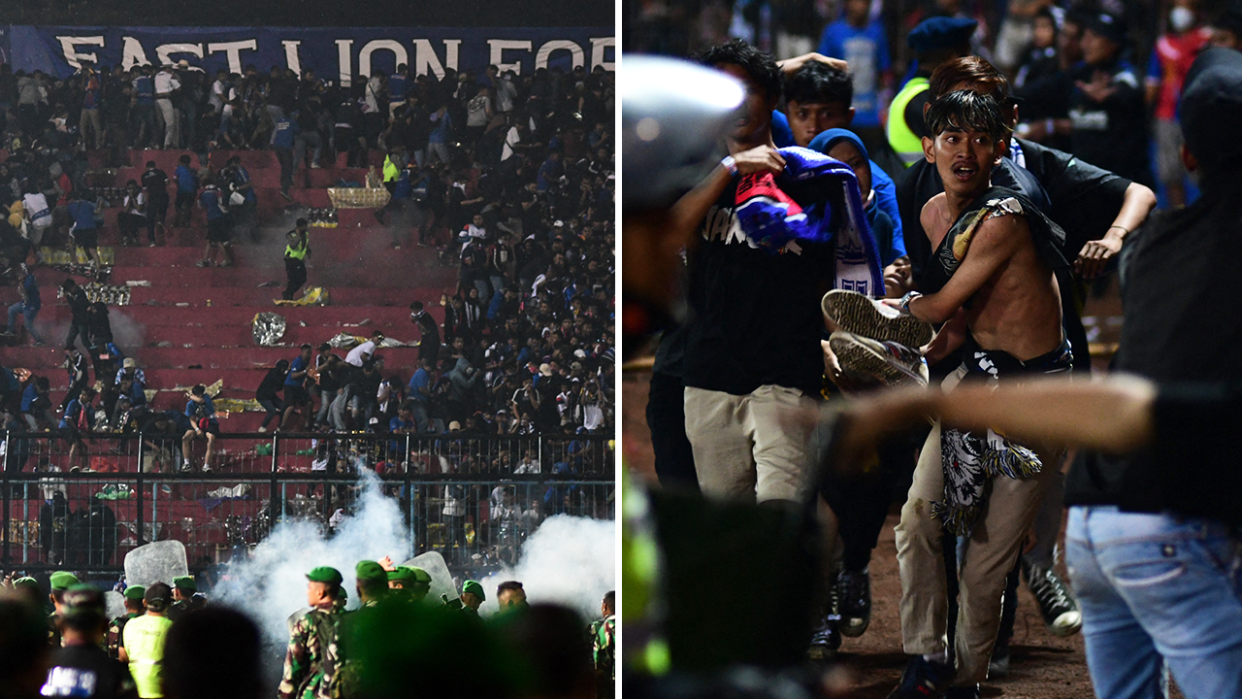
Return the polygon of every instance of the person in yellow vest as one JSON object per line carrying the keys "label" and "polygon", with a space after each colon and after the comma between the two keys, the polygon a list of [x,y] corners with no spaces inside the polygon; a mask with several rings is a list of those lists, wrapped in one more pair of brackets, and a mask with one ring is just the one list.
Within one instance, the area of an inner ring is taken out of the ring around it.
{"label": "person in yellow vest", "polygon": [[128,662],[130,671],[138,688],[140,699],[162,698],[162,665],[166,638],[172,623],[165,614],[171,602],[171,588],[166,583],[158,582],[147,587],[144,597],[147,609],[146,615],[129,620],[123,631],[123,647],[120,651],[121,661]]}
{"label": "person in yellow vest", "polygon": [[310,254],[308,238],[308,220],[300,217],[296,222],[296,228],[286,234],[287,243],[284,253],[284,258],[288,281],[287,287],[282,295],[283,300],[292,300],[295,294],[302,285],[306,283],[307,275],[305,260]]}
{"label": "person in yellow vest", "polygon": [[924,106],[930,102],[929,79],[934,70],[942,64],[972,54],[970,42],[978,24],[974,19],[948,17],[934,17],[925,20],[916,26],[907,37],[907,44],[916,53],[917,69],[914,76],[903,86],[890,105],[886,131],[889,143],[907,168],[924,158],[921,138],[928,135],[923,119]]}

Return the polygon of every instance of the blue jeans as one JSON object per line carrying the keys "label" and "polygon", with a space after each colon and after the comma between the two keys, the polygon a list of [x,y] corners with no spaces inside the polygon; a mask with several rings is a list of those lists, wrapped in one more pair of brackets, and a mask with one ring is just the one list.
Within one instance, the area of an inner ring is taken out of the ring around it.
{"label": "blue jeans", "polygon": [[1212,697],[1242,697],[1242,586],[1239,581],[1242,545],[1227,526],[1205,520],[1158,514],[1122,513],[1114,507],[1073,507],[1070,511],[1066,540],[1067,563],[1073,586],[1081,604],[1088,664],[1097,696],[1101,699],[1148,699],[1167,696],[1166,663],[1187,699],[1206,699]]}
{"label": "blue jeans", "polygon": [[16,319],[18,315],[24,315],[26,328],[31,337],[38,343],[44,343],[43,339],[35,329],[34,323],[39,311],[38,309],[32,310],[25,309],[24,302],[19,301],[8,308],[8,332],[16,333]]}

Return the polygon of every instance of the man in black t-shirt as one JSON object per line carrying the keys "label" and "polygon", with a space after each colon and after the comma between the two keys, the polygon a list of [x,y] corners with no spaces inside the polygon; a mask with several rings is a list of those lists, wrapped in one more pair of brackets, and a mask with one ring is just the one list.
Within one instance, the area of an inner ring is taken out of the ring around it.
{"label": "man in black t-shirt", "polygon": [[699,484],[706,495],[760,501],[804,501],[804,472],[815,463],[815,451],[810,432],[782,424],[778,414],[789,406],[813,405],[821,383],[822,363],[819,341],[823,328],[818,299],[833,283],[834,267],[829,246],[790,242],[777,254],[759,248],[742,229],[735,212],[739,175],[783,172],[784,161],[773,145],[770,128],[771,112],[780,97],[780,70],[771,57],[738,40],[709,50],[700,60],[745,83],[745,111],[726,140],[730,154],[703,182],[673,206],[673,219],[688,225],[698,220],[698,235],[688,251],[690,318],[687,327],[684,369],[686,432],[693,450]]}
{"label": "man in black t-shirt", "polygon": [[1137,70],[1122,58],[1128,40],[1126,23],[1123,17],[1103,13],[1087,17],[1082,38],[1084,62],[1074,68],[1071,74],[1075,86],[1070,96],[1071,149],[1074,154],[1096,165],[1143,184],[1154,184],[1149,159],[1148,122],[1144,89]]}
{"label": "man in black t-shirt", "polygon": [[146,169],[141,177],[141,185],[147,196],[147,212],[146,221],[150,246],[155,246],[157,242],[156,233],[157,227],[161,236],[164,235],[164,225],[170,200],[167,190],[168,176],[163,170],[156,167],[155,161],[147,161]]}
{"label": "man in black t-shirt", "polygon": [[106,610],[103,594],[92,586],[78,585],[65,591],[60,616],[63,646],[54,652],[42,694],[48,696],[91,697],[101,699],[137,699],[139,695],[134,682],[127,668],[111,658],[103,647],[104,634],[106,629]]}
{"label": "man in black t-shirt", "polygon": [[419,345],[419,361],[429,361],[433,367],[438,365],[440,346],[440,337],[437,323],[425,310],[422,301],[415,301],[410,304],[411,319],[419,329],[421,335]]}

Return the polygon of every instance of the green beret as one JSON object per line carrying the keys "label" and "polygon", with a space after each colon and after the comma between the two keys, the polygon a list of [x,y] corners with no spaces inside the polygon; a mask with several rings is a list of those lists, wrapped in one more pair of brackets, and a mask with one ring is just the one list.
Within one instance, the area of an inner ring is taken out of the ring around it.
{"label": "green beret", "polygon": [[411,568],[404,566],[399,566],[392,570],[387,572],[387,579],[390,581],[400,581],[405,585],[411,585],[417,582],[414,572]]}
{"label": "green beret", "polygon": [[38,581],[32,577],[27,576],[16,579],[13,583],[14,587],[31,587],[38,591],[40,588]]}
{"label": "green beret", "polygon": [[173,587],[186,591],[193,592],[191,593],[197,592],[197,588],[195,580],[192,576],[178,576],[173,579]]}
{"label": "green beret", "polygon": [[431,575],[423,569],[418,567],[410,567],[408,568],[412,573],[415,583],[428,586],[429,587],[432,581]]}
{"label": "green beret", "polygon": [[324,566],[314,568],[311,572],[306,575],[307,581],[340,585],[343,579],[341,573],[335,568]]}
{"label": "green beret", "polygon": [[102,619],[106,613],[106,605],[103,593],[95,587],[77,584],[72,586],[65,590],[63,597],[62,616],[66,617],[95,616]]}
{"label": "green beret", "polygon": [[477,596],[482,601],[486,601],[486,597],[482,586],[479,582],[472,580],[466,580],[463,585],[462,590],[462,594],[471,593]]}
{"label": "green beret", "polygon": [[124,598],[130,600],[143,600],[146,590],[145,586],[139,585],[131,585],[126,588],[123,593]]}
{"label": "green beret", "polygon": [[387,571],[378,563],[374,561],[365,560],[358,563],[355,570],[357,581],[363,581],[367,580],[376,581],[387,581]]}
{"label": "green beret", "polygon": [[79,580],[74,574],[63,571],[58,571],[51,574],[50,579],[50,585],[53,592],[66,590],[75,585],[81,584]]}

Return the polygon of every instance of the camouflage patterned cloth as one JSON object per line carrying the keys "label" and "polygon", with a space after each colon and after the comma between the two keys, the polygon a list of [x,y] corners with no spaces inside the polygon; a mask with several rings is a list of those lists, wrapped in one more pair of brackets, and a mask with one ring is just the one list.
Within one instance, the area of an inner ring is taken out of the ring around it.
{"label": "camouflage patterned cloth", "polygon": [[59,626],[59,618],[56,612],[53,611],[49,613],[47,621],[48,629],[48,642],[50,647],[54,649],[64,647],[62,633]]}
{"label": "camouflage patterned cloth", "polygon": [[278,690],[280,699],[328,699],[333,696],[332,690],[337,665],[337,630],[341,615],[340,606],[328,604],[310,610],[294,624],[286,655],[282,677]]}
{"label": "camouflage patterned cloth", "polygon": [[615,615],[610,615],[592,623],[590,629],[593,647],[593,653],[597,682],[615,682],[615,652],[616,648],[615,631]]}
{"label": "camouflage patterned cloth", "polygon": [[119,651],[123,646],[123,630],[126,623],[130,620],[141,615],[130,612],[123,616],[112,620],[109,624],[106,636],[106,649],[111,659],[119,660]]}
{"label": "camouflage patterned cloth", "polygon": [[185,616],[189,612],[204,608],[206,605],[206,597],[195,593],[189,600],[180,600],[170,605],[167,615],[171,621],[176,622]]}

